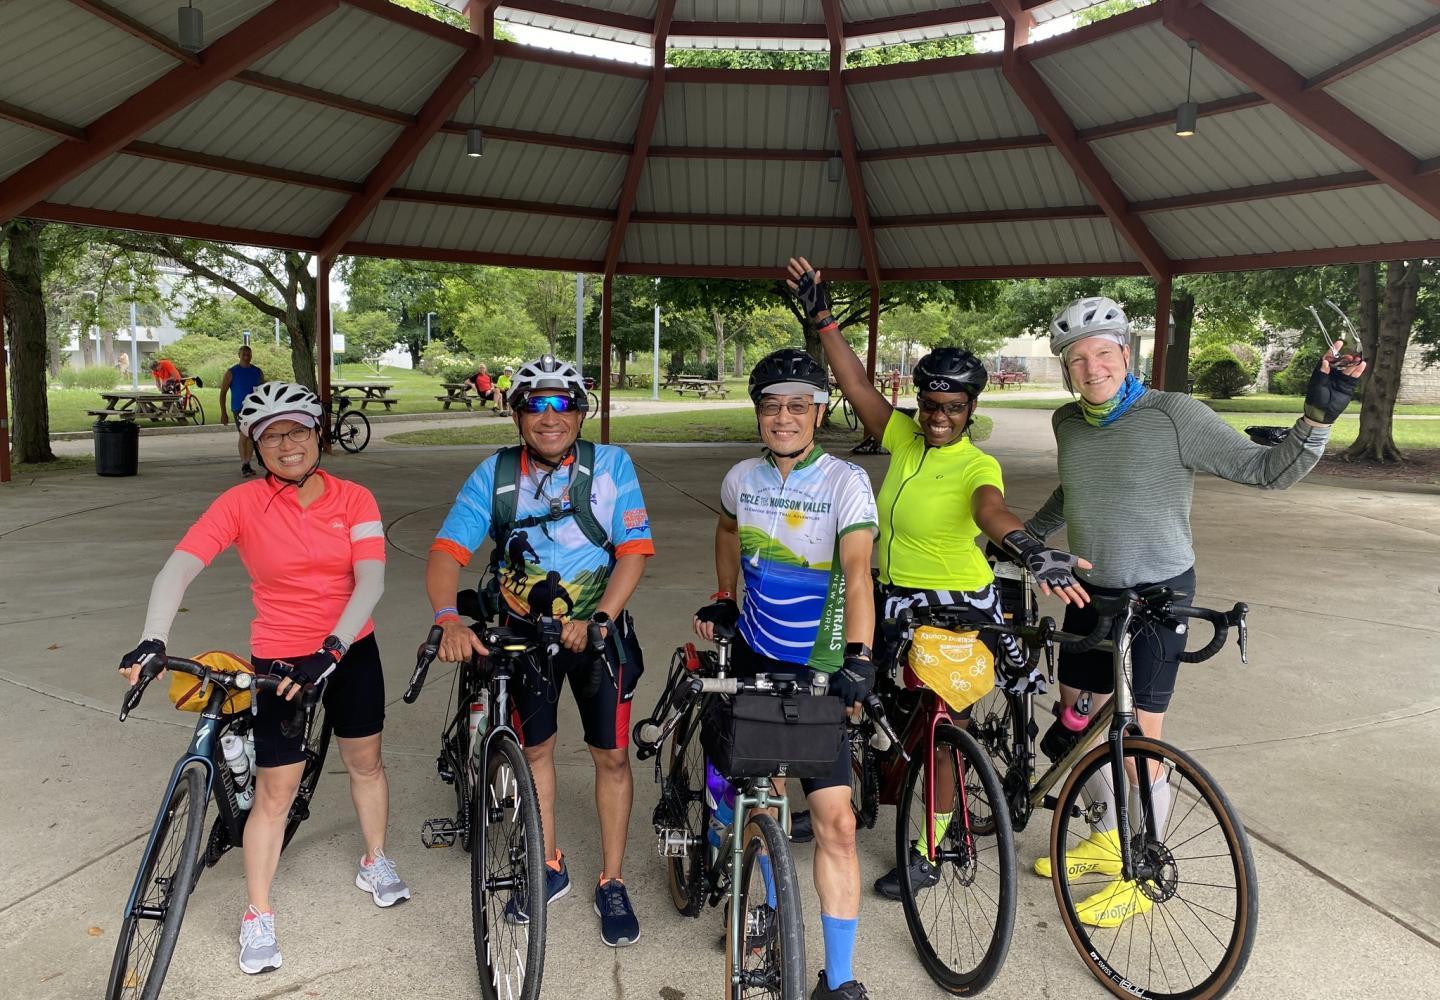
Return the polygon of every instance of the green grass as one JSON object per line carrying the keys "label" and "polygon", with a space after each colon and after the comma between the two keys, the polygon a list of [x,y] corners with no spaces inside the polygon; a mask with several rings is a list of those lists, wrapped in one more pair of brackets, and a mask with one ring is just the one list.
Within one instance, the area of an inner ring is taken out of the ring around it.
{"label": "green grass", "polygon": [[[1397,420],[1392,423],[1393,436],[1396,444],[1402,451],[1440,448],[1440,420]],[[1247,425],[1271,425],[1288,426],[1294,423],[1297,413],[1272,413],[1220,414],[1226,423],[1242,431]],[[1355,440],[1359,427],[1358,415],[1352,416],[1346,414],[1334,425],[1327,447],[1327,453],[1333,453],[1346,447]]]}
{"label": "green grass", "polygon": [[12,466],[12,479],[19,480],[36,476],[79,471],[94,471],[94,457],[68,457],[62,456],[50,463],[17,463]]}
{"label": "green grass", "polygon": [[[1295,395],[1255,394],[1227,399],[1212,399],[1200,396],[1195,397],[1219,413],[1245,413],[1290,414],[1297,417],[1303,410],[1303,396]],[[982,399],[981,408],[1011,408],[1053,410],[1069,402],[1070,398],[1032,399],[1007,399],[987,393]],[[1398,404],[1395,408],[1396,415],[1429,416],[1440,416],[1440,405],[1428,404]],[[1358,416],[1358,404],[1353,406],[1347,416]]]}

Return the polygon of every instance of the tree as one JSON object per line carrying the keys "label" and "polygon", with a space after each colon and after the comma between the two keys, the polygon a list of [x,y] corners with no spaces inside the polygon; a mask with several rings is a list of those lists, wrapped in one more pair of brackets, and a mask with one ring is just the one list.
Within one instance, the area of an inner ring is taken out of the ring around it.
{"label": "tree", "polygon": [[700,278],[662,279],[658,289],[663,315],[669,311],[697,313],[708,320],[711,336],[707,346],[713,350],[718,376],[723,375],[727,357],[727,339],[737,326],[743,326],[746,319],[757,310],[774,303],[767,282]]}
{"label": "tree", "polygon": [[[572,325],[576,312],[575,278],[574,273],[523,269],[510,271],[512,286],[529,318],[547,339],[549,353],[556,354],[560,331]],[[600,281],[599,276],[587,276],[584,292],[585,305],[598,296]]]}
{"label": "tree", "polygon": [[[653,312],[656,301],[655,282],[647,277],[616,276],[612,282],[611,325],[611,339],[616,371],[623,383],[629,354],[651,348],[653,343]],[[596,296],[586,323],[594,329],[599,329],[601,302]],[[599,357],[599,337],[596,341],[594,356]]]}
{"label": "tree", "polygon": [[350,309],[356,313],[382,311],[391,317],[396,329],[396,342],[404,345],[411,354],[412,365],[418,366],[426,341],[426,314],[433,312],[431,335],[446,338],[456,326],[462,309],[471,303],[468,297],[463,302],[447,301],[445,293],[446,283],[494,269],[452,264],[346,256],[337,262],[337,270],[347,287]]}
{"label": "tree", "polygon": [[369,364],[378,372],[380,367],[380,358],[395,345],[397,338],[397,329],[393,320],[386,312],[378,311],[337,313],[335,317],[335,330],[345,336],[345,350],[340,360],[347,363],[362,362]]}
{"label": "tree", "polygon": [[54,462],[55,456],[50,446],[46,371],[47,329],[43,290],[43,266],[40,235],[46,224],[22,219],[5,224],[3,230],[9,258],[0,277],[5,283],[5,318],[8,322],[12,394],[12,450],[14,460],[19,463]]}

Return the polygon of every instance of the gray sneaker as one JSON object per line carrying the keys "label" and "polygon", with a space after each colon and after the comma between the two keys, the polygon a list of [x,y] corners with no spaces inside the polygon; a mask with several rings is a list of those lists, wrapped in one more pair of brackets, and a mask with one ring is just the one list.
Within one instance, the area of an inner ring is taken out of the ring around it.
{"label": "gray sneaker", "polygon": [[252,975],[276,970],[282,966],[282,957],[275,937],[273,913],[261,913],[252,904],[247,910],[241,926],[239,938],[240,947],[239,966],[243,973]]}
{"label": "gray sneaker", "polygon": [[399,878],[394,862],[381,851],[376,851],[368,867],[362,857],[355,881],[357,887],[372,894],[375,904],[381,907],[389,907],[397,903],[411,898],[411,891],[405,882]]}

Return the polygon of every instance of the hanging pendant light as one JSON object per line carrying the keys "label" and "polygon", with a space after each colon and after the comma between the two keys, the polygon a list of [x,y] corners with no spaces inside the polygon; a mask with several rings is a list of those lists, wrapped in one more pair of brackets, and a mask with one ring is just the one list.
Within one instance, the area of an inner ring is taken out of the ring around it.
{"label": "hanging pendant light", "polygon": [[194,8],[192,0],[186,6],[178,9],[178,44],[181,49],[191,52],[198,52],[204,48],[203,33],[203,12]]}
{"label": "hanging pendant light", "polygon": [[1189,137],[1195,133],[1198,119],[1198,103],[1191,99],[1191,86],[1193,79],[1193,68],[1195,51],[1199,43],[1193,39],[1188,42],[1190,50],[1189,72],[1187,76],[1187,85],[1186,100],[1177,107],[1175,132],[1178,137]]}
{"label": "hanging pendant light", "polygon": [[478,79],[472,79],[472,123],[466,132],[466,157],[479,158],[483,156],[483,134],[479,125],[474,123],[478,117],[477,108],[478,96],[476,92],[478,88]]}
{"label": "hanging pendant light", "polygon": [[833,183],[838,183],[843,178],[843,163],[840,153],[835,153],[829,159],[827,165],[827,172],[828,180]]}

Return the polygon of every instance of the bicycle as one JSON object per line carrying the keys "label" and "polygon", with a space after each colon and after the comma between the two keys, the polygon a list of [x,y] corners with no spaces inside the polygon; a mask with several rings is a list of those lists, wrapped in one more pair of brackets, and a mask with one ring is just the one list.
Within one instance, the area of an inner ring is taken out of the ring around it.
{"label": "bicycle", "polygon": [[[1193,618],[1208,621],[1215,632],[1203,648],[1182,654],[1182,663],[1208,660],[1224,646],[1230,627],[1236,627],[1242,662],[1248,662],[1246,604],[1222,612],[1179,604],[1165,587],[1094,600],[1100,619],[1090,637],[1058,632],[1052,619],[990,627],[1043,647],[1049,668],[1056,642],[1066,651],[1105,649],[1112,653],[1115,695],[1097,710],[1070,750],[1038,778],[1035,773],[1036,725],[1033,696],[997,691],[977,705],[970,728],[1004,772],[1004,786],[1013,826],[1022,831],[1038,806],[1054,810],[1049,851],[1055,892],[1065,928],[1087,967],[1114,996],[1156,1000],[1211,1000],[1225,995],[1239,980],[1252,950],[1258,913],[1258,889],[1253,860],[1241,821],[1220,786],[1189,754],[1162,740],[1144,736],[1135,721],[1133,696],[1126,674],[1134,628],[1174,628]],[[1115,809],[1113,849],[1084,863],[1066,864],[1067,855],[1083,841],[1095,852],[1092,828],[1106,818],[1107,805],[1082,793],[1088,781],[1101,772]],[[1115,912],[1099,915],[1110,927],[1082,923],[1078,904],[1110,885]],[[1034,619],[1034,597],[1023,575],[1006,587],[1021,619]]]}
{"label": "bicycle", "polygon": [[358,453],[367,446],[371,433],[369,419],[359,410],[351,409],[351,398],[342,394],[331,399],[327,404],[327,423],[326,432],[328,441],[337,443],[347,452]]}
{"label": "bicycle", "polygon": [[[251,746],[253,720],[247,702],[237,707],[236,696],[274,689],[282,679],[273,676],[257,677],[243,670],[227,671],[208,663],[171,655],[150,661],[136,685],[127,690],[119,717],[123,722],[140,702],[149,683],[164,669],[198,678],[197,696],[205,700],[187,749],[173,769],[127,902],[106,990],[107,1000],[153,1000],[160,994],[189,899],[204,869],[215,865],[231,847],[242,843],[249,805],[237,799],[236,780],[222,753],[222,737],[232,734]],[[307,687],[299,706],[305,717],[305,759],[301,782],[287,820],[282,851],[307,817],[330,738],[330,728],[315,690]],[[207,801],[213,795],[218,815],[202,851]]]}
{"label": "bicycle", "polygon": [[192,390],[197,387],[203,388],[203,384],[197,376],[183,376],[180,381],[178,392],[180,396],[179,406],[187,420],[199,425],[205,425],[205,416],[203,406],[199,398]]}
{"label": "bicycle", "polygon": [[[873,828],[880,804],[896,805],[896,869],[907,928],[923,967],[936,984],[951,994],[978,994],[992,982],[1005,961],[1013,931],[1018,882],[1013,834],[1000,780],[982,746],[957,721],[946,702],[918,678],[906,674],[904,689],[891,684],[876,688],[886,715],[902,720],[900,738],[885,734],[869,719],[851,726],[852,802],[858,826]],[[904,659],[916,624],[941,621],[909,617],[909,611],[891,626],[887,678]],[[970,632],[982,627],[963,609],[953,609],[954,620],[940,619]],[[919,883],[912,855],[923,854]]]}
{"label": "bicycle", "polygon": [[[504,629],[475,626],[490,654],[485,659],[474,655],[457,669],[455,711],[443,732],[437,766],[441,779],[455,788],[457,816],[427,820],[422,827],[421,843],[428,847],[449,847],[458,841],[471,855],[472,933],[482,995],[488,1000],[534,1000],[541,994],[547,906],[542,824],[536,787],[519,739],[511,724],[510,684],[539,645]],[[422,691],[429,666],[438,654],[443,629],[433,626],[417,653],[417,663],[402,700],[413,705]],[[468,617],[481,618],[473,590],[458,594],[457,604]]]}
{"label": "bicycle", "polygon": [[[635,724],[633,735],[639,760],[655,757],[655,778],[662,792],[652,817],[661,856],[667,859],[667,881],[673,904],[682,915],[697,917],[705,906],[727,901],[725,983],[728,1000],[757,996],[802,1000],[805,995],[804,927],[797,878],[787,835],[790,819],[789,799],[773,785],[772,776],[802,774],[804,763],[828,765],[839,745],[830,745],[826,761],[824,747],[796,751],[793,761],[773,741],[757,740],[760,758],[713,758],[704,745],[717,724],[713,718],[706,733],[702,718],[710,704],[701,698],[720,696],[760,698],[776,719],[802,717],[801,699],[810,699],[823,714],[824,687],[760,674],[752,679],[727,677],[733,631],[715,626],[716,651],[698,652],[691,643],[677,649],[664,691],[651,715]],[[822,716],[809,729],[813,732],[841,723],[838,714],[827,723]],[[844,711],[838,700],[832,699],[835,714]],[[668,739],[669,754],[660,752]]]}
{"label": "bicycle", "polygon": [[827,407],[826,422],[828,423],[838,408],[845,424],[852,431],[859,429],[859,417],[849,399],[842,393],[834,392]]}

